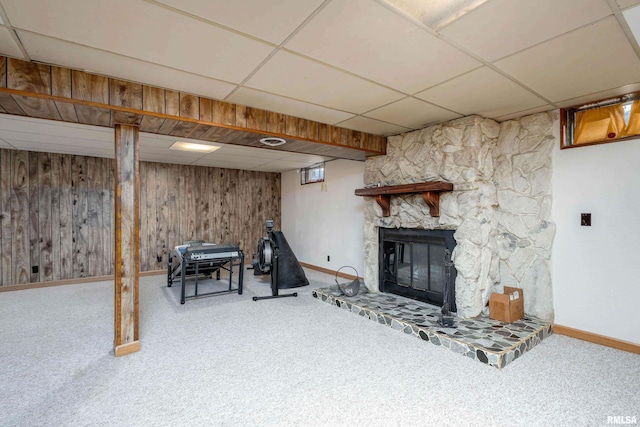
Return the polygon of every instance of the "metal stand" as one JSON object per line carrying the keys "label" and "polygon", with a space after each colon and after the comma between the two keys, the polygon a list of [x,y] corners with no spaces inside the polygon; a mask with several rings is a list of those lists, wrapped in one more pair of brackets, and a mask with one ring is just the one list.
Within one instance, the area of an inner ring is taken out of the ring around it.
{"label": "metal stand", "polygon": [[[180,267],[181,285],[181,298],[180,303],[185,304],[186,299],[192,299],[209,296],[234,293],[243,294],[244,259],[244,255],[242,251],[238,250],[237,256],[229,257],[213,260],[209,259],[203,260],[188,260],[183,257]],[[229,272],[229,286],[226,290],[203,293],[198,293],[198,281],[200,274],[206,275],[210,274],[213,279],[213,273],[217,274],[215,279],[220,280],[220,270],[222,269]],[[186,295],[186,280],[188,273],[188,269],[193,272],[195,283],[194,295]],[[172,287],[174,270],[173,263],[173,255],[170,254],[168,264],[168,287]],[[238,288],[233,288],[233,267],[239,266]],[[203,263],[203,272],[199,271]]]}
{"label": "metal stand", "polygon": [[253,297],[253,301],[257,301],[262,300],[288,297],[296,297],[299,295],[296,293],[288,294],[284,294],[280,295],[278,287],[278,257],[279,259],[277,248],[276,249],[273,258],[273,262],[271,270],[270,282],[271,282],[272,296],[264,296],[260,297],[256,296]]}

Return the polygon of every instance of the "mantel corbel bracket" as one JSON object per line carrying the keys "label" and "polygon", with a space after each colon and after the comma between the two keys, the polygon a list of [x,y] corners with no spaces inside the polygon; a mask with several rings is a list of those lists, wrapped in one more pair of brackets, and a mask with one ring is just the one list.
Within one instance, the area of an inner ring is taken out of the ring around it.
{"label": "mantel corbel bracket", "polygon": [[375,199],[378,204],[382,209],[383,215],[385,217],[389,217],[390,215],[390,196],[388,195],[384,195],[380,194],[375,196]]}
{"label": "mantel corbel bracket", "polygon": [[421,193],[423,201],[429,206],[430,210],[430,215],[433,217],[440,217],[440,212],[439,208],[440,206],[440,193],[432,191],[427,191]]}

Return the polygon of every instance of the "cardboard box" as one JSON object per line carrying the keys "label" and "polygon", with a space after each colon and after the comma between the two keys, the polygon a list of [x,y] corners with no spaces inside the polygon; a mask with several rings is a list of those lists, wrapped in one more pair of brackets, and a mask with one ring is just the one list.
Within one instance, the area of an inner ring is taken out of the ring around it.
{"label": "cardboard box", "polygon": [[489,305],[490,318],[496,320],[509,323],[517,321],[524,316],[524,308],[523,289],[504,286],[504,294],[494,293],[490,296]]}

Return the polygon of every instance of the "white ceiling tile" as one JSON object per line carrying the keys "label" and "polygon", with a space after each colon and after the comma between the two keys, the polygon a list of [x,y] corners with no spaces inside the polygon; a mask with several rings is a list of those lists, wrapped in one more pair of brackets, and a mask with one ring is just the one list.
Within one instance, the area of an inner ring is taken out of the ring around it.
{"label": "white ceiling tile", "polygon": [[182,150],[178,150],[163,148],[144,146],[139,146],[139,153],[146,155],[155,155],[167,157],[173,157],[177,159],[188,159],[195,160],[203,157],[203,152],[198,152]]}
{"label": "white ceiling tile", "polygon": [[493,118],[545,105],[545,101],[503,76],[487,67],[483,67],[417,94],[416,96],[443,107],[459,112],[464,115],[477,114],[489,118]]}
{"label": "white ceiling tile", "polygon": [[608,98],[616,97],[635,92],[640,92],[640,83],[637,83],[629,85],[623,86],[604,91],[594,93],[578,97],[557,102],[557,105],[562,108],[571,107],[596,101],[604,100]]}
{"label": "white ceiling tile", "polygon": [[4,132],[24,133],[25,135],[36,134],[62,138],[69,137],[76,139],[94,140],[113,144],[115,140],[115,135],[113,129],[94,126],[33,118],[4,114],[0,114],[0,136]]}
{"label": "white ceiling tile", "polygon": [[554,110],[555,107],[548,105],[544,105],[539,107],[517,112],[494,118],[495,121],[501,122],[526,116],[542,112]]}
{"label": "white ceiling tile", "polygon": [[280,173],[285,172],[296,169],[297,168],[292,168],[273,166],[260,166],[262,167],[258,167],[250,169],[250,170],[262,172],[276,173]]}
{"label": "white ceiling tile", "polygon": [[192,163],[193,165],[215,167],[231,169],[247,169],[256,165],[249,163],[234,162],[219,160],[205,156]]}
{"label": "white ceiling tile", "polygon": [[16,58],[25,59],[23,54],[18,45],[12,36],[10,30],[3,26],[0,26],[0,54],[3,55]]}
{"label": "white ceiling tile", "polygon": [[316,163],[310,163],[299,161],[281,160],[277,160],[264,165],[262,166],[267,167],[272,167],[280,169],[284,168],[288,170],[302,168],[310,166]]}
{"label": "white ceiling tile", "polygon": [[414,93],[480,66],[479,62],[385,7],[369,0],[334,0],[286,44],[287,48],[322,61],[406,93]]}
{"label": "white ceiling tile", "polygon": [[236,0],[232,1],[226,0],[156,0],[159,2],[222,25],[268,41],[275,44],[279,44],[322,4],[323,0]]}
{"label": "white ceiling tile", "polygon": [[10,144],[2,139],[0,139],[0,148],[12,149],[16,148]]}
{"label": "white ceiling tile", "polygon": [[461,115],[427,103],[417,99],[409,97],[364,114],[368,117],[414,129],[422,128],[429,124],[436,123],[461,117]]}
{"label": "white ceiling tile", "polygon": [[640,41],[640,7],[633,7],[635,8],[628,9],[623,12],[623,15],[637,43]]}
{"label": "white ceiling tile", "polygon": [[624,9],[640,4],[640,0],[616,0],[617,3],[620,9]]}
{"label": "white ceiling tile", "polygon": [[483,58],[491,62],[605,17],[613,13],[605,0],[575,0],[569,1],[547,0],[491,0],[440,30],[442,34]]}
{"label": "white ceiling tile", "polygon": [[38,61],[79,69],[87,69],[96,73],[127,80],[218,99],[222,99],[234,89],[236,85],[142,61],[103,51],[27,32],[19,31],[20,38],[31,58]]}
{"label": "white ceiling tile", "polygon": [[423,24],[435,30],[437,30],[466,14],[487,1],[488,0],[432,0],[428,1],[412,0],[382,0],[396,9]]}
{"label": "white ceiling tile", "polygon": [[357,130],[365,132],[370,132],[376,134],[388,136],[389,135],[395,135],[409,131],[412,129],[388,123],[365,117],[358,116],[339,123],[340,127]]}
{"label": "white ceiling tile", "polygon": [[20,141],[8,140],[7,142],[19,150],[43,152],[59,153],[99,157],[114,158],[115,156],[115,149],[110,149],[98,148],[88,145],[72,145],[45,143],[38,141]]}
{"label": "white ceiling tile", "polygon": [[198,74],[231,82],[240,82],[273,50],[271,46],[251,38],[234,33],[145,1],[115,0],[61,0],[54,2],[46,0],[3,0],[2,4],[11,22],[14,27],[105,50]]}
{"label": "white ceiling tile", "polygon": [[552,101],[559,101],[634,83],[640,81],[640,62],[614,17],[612,17],[528,49],[496,63],[499,68],[508,73],[538,93]]}
{"label": "white ceiling tile", "polygon": [[207,155],[201,160],[206,161],[223,161],[233,163],[238,163],[254,165],[261,165],[269,162],[271,160],[263,158],[255,157],[244,155],[227,155],[220,153],[215,152]]}
{"label": "white ceiling tile", "polygon": [[247,156],[251,156],[266,159],[275,159],[282,158],[288,155],[290,153],[285,151],[275,149],[267,148],[262,149],[260,148],[247,147],[236,145],[229,144],[214,152],[215,153],[222,155]]}
{"label": "white ceiling tile", "polygon": [[50,145],[63,145],[71,147],[85,147],[94,148],[100,150],[106,150],[115,151],[114,141],[109,142],[99,141],[87,139],[75,138],[67,136],[58,136],[36,133],[17,132],[2,130],[0,133],[0,137],[8,141],[18,141],[26,143],[37,143],[45,146]]}
{"label": "white ceiling tile", "polygon": [[228,98],[227,101],[243,105],[249,105],[253,107],[290,115],[322,123],[333,124],[347,119],[354,116],[352,114],[337,110],[287,98],[280,96],[267,93],[252,89],[241,87]]}
{"label": "white ceiling tile", "polygon": [[367,111],[401,98],[403,95],[399,93],[322,64],[281,50],[274,56],[247,82],[246,86],[304,101],[357,114]]}
{"label": "white ceiling tile", "polygon": [[160,163],[179,164],[191,164],[198,160],[201,157],[188,157],[174,156],[170,154],[166,154],[150,152],[145,152],[141,151],[139,155],[141,161],[154,162]]}
{"label": "white ceiling tile", "polygon": [[313,164],[320,163],[326,161],[333,160],[329,157],[318,156],[303,154],[295,154],[283,158],[283,160],[294,161],[298,161],[304,163]]}

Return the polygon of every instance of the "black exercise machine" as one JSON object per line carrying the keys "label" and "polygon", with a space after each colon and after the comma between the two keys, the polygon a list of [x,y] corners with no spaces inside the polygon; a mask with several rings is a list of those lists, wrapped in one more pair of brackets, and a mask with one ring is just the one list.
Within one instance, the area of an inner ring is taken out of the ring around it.
{"label": "black exercise machine", "polygon": [[270,279],[272,295],[259,297],[253,296],[254,301],[269,299],[288,297],[297,297],[297,292],[286,294],[279,294],[279,289],[286,289],[307,286],[309,283],[302,268],[281,231],[273,231],[273,220],[267,220],[265,225],[267,236],[260,239],[257,246],[257,252],[252,261],[252,268],[255,276],[270,274]]}

